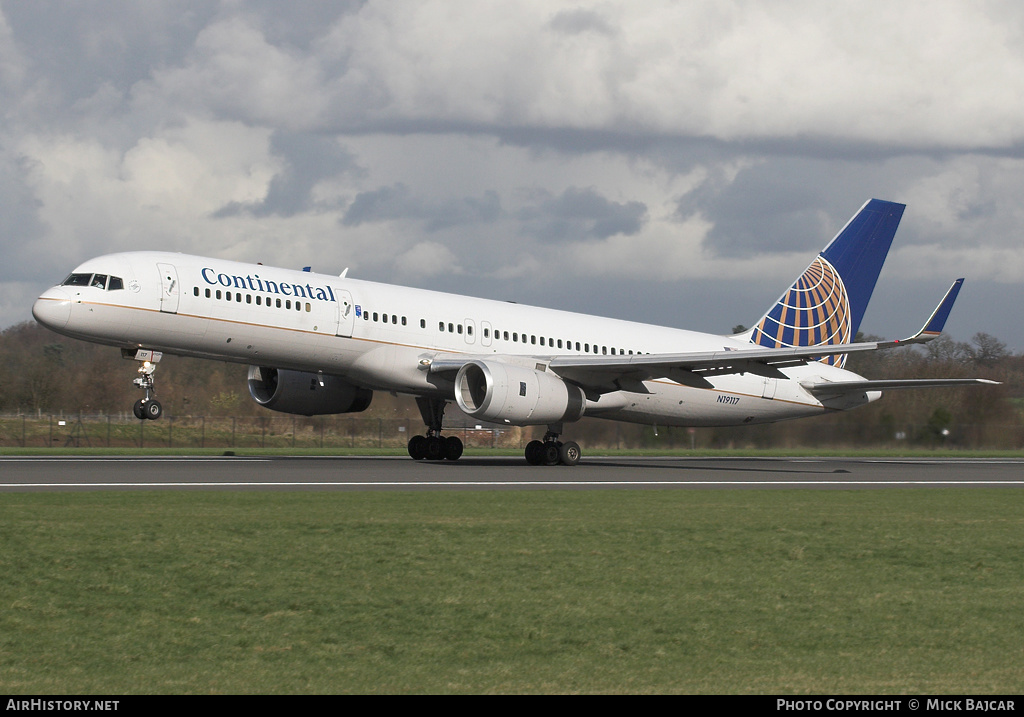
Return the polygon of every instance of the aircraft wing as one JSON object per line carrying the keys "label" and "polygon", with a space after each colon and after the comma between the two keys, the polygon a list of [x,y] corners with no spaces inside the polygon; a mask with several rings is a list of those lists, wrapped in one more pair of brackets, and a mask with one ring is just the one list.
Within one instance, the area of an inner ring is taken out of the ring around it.
{"label": "aircraft wing", "polygon": [[[585,386],[595,384],[606,386],[617,381],[614,375],[630,380],[643,380],[661,377],[667,377],[691,385],[701,385],[701,379],[706,376],[741,373],[752,373],[769,377],[782,377],[779,368],[808,363],[826,356],[878,350],[931,341],[940,335],[964,280],[960,278],[954,282],[920,330],[910,338],[890,341],[775,348],[752,345],[748,348],[723,347],[722,351],[651,355],[615,356],[560,356],[552,358],[549,365],[552,370],[567,379]],[[888,388],[899,387],[891,384]]]}
{"label": "aircraft wing", "polygon": [[[646,393],[641,382],[663,377],[694,387],[711,387],[706,377],[729,374],[750,373],[772,377],[785,377],[780,371],[781,367],[803,364],[827,355],[877,350],[915,342],[913,337],[905,341],[866,342],[825,346],[772,349],[756,346],[731,350],[725,347],[720,351],[662,354],[545,356],[513,357],[520,362],[525,358],[544,365],[564,379],[588,390],[600,393],[623,390]],[[428,370],[435,372],[457,371],[470,360],[509,360],[514,358],[490,355],[442,354],[431,360]]]}
{"label": "aircraft wing", "polygon": [[[888,349],[932,340],[940,334],[963,282],[962,278],[955,281],[924,325],[915,335],[902,340],[825,345],[772,348],[750,344],[749,348],[723,346],[722,350],[660,354],[600,355],[516,356],[517,362],[525,359],[541,363],[564,379],[591,392],[601,393],[622,390],[645,392],[642,381],[664,377],[694,387],[710,387],[707,377],[718,375],[745,373],[782,378],[779,368],[809,363],[825,356]],[[836,382],[805,385],[814,393],[833,394],[875,390],[975,383],[993,383],[978,379],[911,380]],[[510,360],[498,355],[439,354],[429,361],[430,372],[455,372],[471,360]]]}

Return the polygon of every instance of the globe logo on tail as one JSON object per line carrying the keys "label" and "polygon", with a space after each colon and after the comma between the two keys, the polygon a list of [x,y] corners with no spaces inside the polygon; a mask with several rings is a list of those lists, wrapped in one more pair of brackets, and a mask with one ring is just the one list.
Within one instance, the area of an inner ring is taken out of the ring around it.
{"label": "globe logo on tail", "polygon": [[[851,314],[847,292],[839,273],[827,260],[819,255],[754,329],[751,339],[752,343],[773,348],[843,344],[851,341]],[[847,359],[844,354],[819,358],[824,363],[842,367]]]}

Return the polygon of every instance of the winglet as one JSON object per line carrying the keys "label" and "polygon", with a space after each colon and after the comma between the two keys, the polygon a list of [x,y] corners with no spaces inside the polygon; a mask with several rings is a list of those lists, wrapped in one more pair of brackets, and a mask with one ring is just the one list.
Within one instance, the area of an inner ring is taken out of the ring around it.
{"label": "winglet", "polygon": [[952,285],[929,319],[919,333],[919,335],[928,334],[934,337],[941,333],[964,281],[964,278],[959,278]]}
{"label": "winglet", "polygon": [[906,340],[920,343],[932,340],[940,335],[948,318],[963,283],[964,279],[959,277],[952,285],[920,331],[913,337]]}
{"label": "winglet", "polygon": [[888,348],[895,345],[906,344],[925,343],[938,337],[942,332],[965,278],[958,278],[952,285],[924,325],[916,334],[909,338],[880,344],[879,348]]}

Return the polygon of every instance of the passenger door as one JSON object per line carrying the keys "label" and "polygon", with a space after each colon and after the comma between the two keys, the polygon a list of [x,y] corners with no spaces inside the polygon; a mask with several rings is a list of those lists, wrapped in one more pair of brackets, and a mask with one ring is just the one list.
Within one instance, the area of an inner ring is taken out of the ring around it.
{"label": "passenger door", "polygon": [[356,315],[356,311],[350,291],[342,289],[336,289],[338,304],[338,327],[335,335],[343,337],[351,337],[353,332]]}
{"label": "passenger door", "polygon": [[174,266],[170,264],[158,263],[157,267],[160,273],[161,283],[161,292],[160,311],[168,313],[177,313],[178,309],[180,292],[176,270]]}

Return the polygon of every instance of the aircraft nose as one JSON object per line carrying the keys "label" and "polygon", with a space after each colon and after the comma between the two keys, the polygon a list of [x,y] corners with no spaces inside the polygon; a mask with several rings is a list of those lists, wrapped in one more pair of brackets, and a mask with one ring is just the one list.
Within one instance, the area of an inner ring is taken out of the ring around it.
{"label": "aircraft nose", "polygon": [[69,321],[71,310],[71,297],[62,289],[58,287],[53,287],[42,294],[34,303],[32,311],[34,318],[43,325],[53,330],[59,331],[65,327]]}

